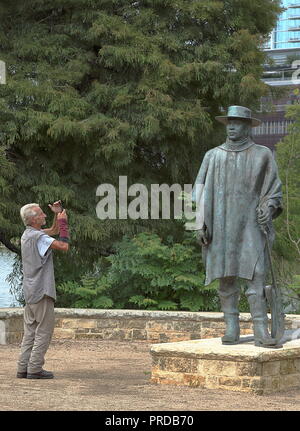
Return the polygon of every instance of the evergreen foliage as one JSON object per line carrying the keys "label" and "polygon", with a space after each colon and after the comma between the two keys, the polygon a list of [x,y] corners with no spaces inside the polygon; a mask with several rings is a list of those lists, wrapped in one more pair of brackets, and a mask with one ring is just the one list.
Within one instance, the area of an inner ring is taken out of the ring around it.
{"label": "evergreen foliage", "polygon": [[19,217],[19,207],[30,202],[38,202],[45,210],[48,203],[60,199],[68,210],[72,241],[72,251],[55,263],[58,281],[79,280],[83,273],[90,271],[100,255],[106,256],[112,254],[114,242],[127,234],[131,236],[145,230],[154,231],[163,239],[172,234],[178,243],[183,233],[176,223],[145,220],[100,220],[96,218],[96,187],[102,183],[118,184],[119,175],[128,175],[128,183],[156,184],[193,183],[204,152],[222,141],[224,130],[213,120],[220,108],[233,104],[243,104],[253,108],[267,89],[260,79],[265,54],[258,47],[273,28],[279,11],[279,0],[148,0],[17,0],[0,2],[0,58],[7,63],[7,84],[0,86],[1,127],[0,134],[0,240],[13,250],[11,240],[20,236],[22,229]]}
{"label": "evergreen foliage", "polygon": [[112,307],[113,303],[112,299],[108,296],[104,294],[105,288],[104,284],[99,279],[94,276],[90,275],[86,275],[78,282],[70,281],[70,280],[59,285],[58,290],[60,295],[59,300],[60,305],[65,305],[63,301],[66,301],[68,306],[76,308],[108,308]]}
{"label": "evergreen foliage", "polygon": [[300,300],[300,286],[299,281],[300,273],[299,269],[300,259],[300,180],[299,176],[300,168],[300,105],[293,105],[287,109],[286,118],[293,120],[293,124],[290,127],[289,133],[276,148],[276,156],[280,175],[283,185],[284,207],[284,212],[282,216],[275,221],[277,237],[275,245],[275,257],[278,263],[276,266],[278,275],[282,284],[289,287],[292,297]]}
{"label": "evergreen foliage", "polygon": [[107,308],[111,305],[115,308],[135,308],[169,310],[209,311],[218,309],[218,301],[216,287],[218,283],[213,283],[209,286],[204,287],[204,274],[199,255],[199,247],[193,238],[191,234],[187,234],[181,243],[176,243],[170,237],[165,245],[157,234],[142,233],[130,238],[126,237],[116,246],[117,254],[104,258],[107,262],[102,262],[93,278],[85,278],[80,285],[70,282],[58,286],[58,292],[62,294],[68,294],[69,306],[92,306],[96,308]]}

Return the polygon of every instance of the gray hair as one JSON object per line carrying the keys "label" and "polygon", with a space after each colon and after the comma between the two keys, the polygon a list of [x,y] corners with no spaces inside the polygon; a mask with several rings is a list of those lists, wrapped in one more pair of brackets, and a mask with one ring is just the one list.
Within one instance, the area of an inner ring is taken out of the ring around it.
{"label": "gray hair", "polygon": [[33,217],[36,215],[36,211],[33,209],[40,206],[36,203],[31,203],[23,206],[20,210],[20,215],[23,222],[26,227],[30,222],[32,217]]}

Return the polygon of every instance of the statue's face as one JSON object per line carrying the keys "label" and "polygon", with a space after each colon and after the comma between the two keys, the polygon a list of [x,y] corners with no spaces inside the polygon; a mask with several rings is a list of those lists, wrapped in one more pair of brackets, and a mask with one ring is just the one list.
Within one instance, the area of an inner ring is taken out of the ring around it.
{"label": "statue's face", "polygon": [[227,133],[228,138],[233,141],[239,141],[249,136],[251,127],[250,123],[248,120],[238,119],[228,119],[228,122],[226,127]]}

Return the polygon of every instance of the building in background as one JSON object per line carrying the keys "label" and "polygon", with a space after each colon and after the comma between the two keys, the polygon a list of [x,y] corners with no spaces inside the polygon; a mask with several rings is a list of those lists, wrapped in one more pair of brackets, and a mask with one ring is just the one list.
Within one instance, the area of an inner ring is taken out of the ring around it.
{"label": "building in background", "polygon": [[268,51],[277,64],[284,64],[288,55],[295,54],[299,54],[300,44],[300,0],[282,0],[281,3],[285,9],[280,16],[275,27],[270,36],[269,41],[265,44],[264,49]]}
{"label": "building in background", "polygon": [[275,98],[271,96],[261,99],[261,112],[256,115],[263,123],[258,127],[252,130],[255,141],[259,144],[267,146],[273,150],[278,142],[288,133],[288,127],[292,122],[285,119],[285,115],[286,107],[291,104],[300,103],[300,0],[282,0],[282,5],[285,9],[280,16],[277,22],[276,26],[272,32],[268,41],[263,48],[267,54],[269,59],[268,63],[264,65],[264,72],[262,80],[271,87],[276,87],[284,90],[284,94],[279,98]]}

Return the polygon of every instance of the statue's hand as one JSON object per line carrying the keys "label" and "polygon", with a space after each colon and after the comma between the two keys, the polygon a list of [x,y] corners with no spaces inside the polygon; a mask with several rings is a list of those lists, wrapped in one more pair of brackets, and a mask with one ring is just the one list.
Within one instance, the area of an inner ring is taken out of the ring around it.
{"label": "statue's hand", "polygon": [[207,236],[206,231],[203,229],[201,229],[196,231],[196,236],[197,240],[201,246],[207,246],[209,244],[209,240]]}
{"label": "statue's hand", "polygon": [[271,206],[264,205],[259,208],[257,208],[257,220],[259,225],[266,225],[272,218],[272,216],[275,210],[275,208]]}

